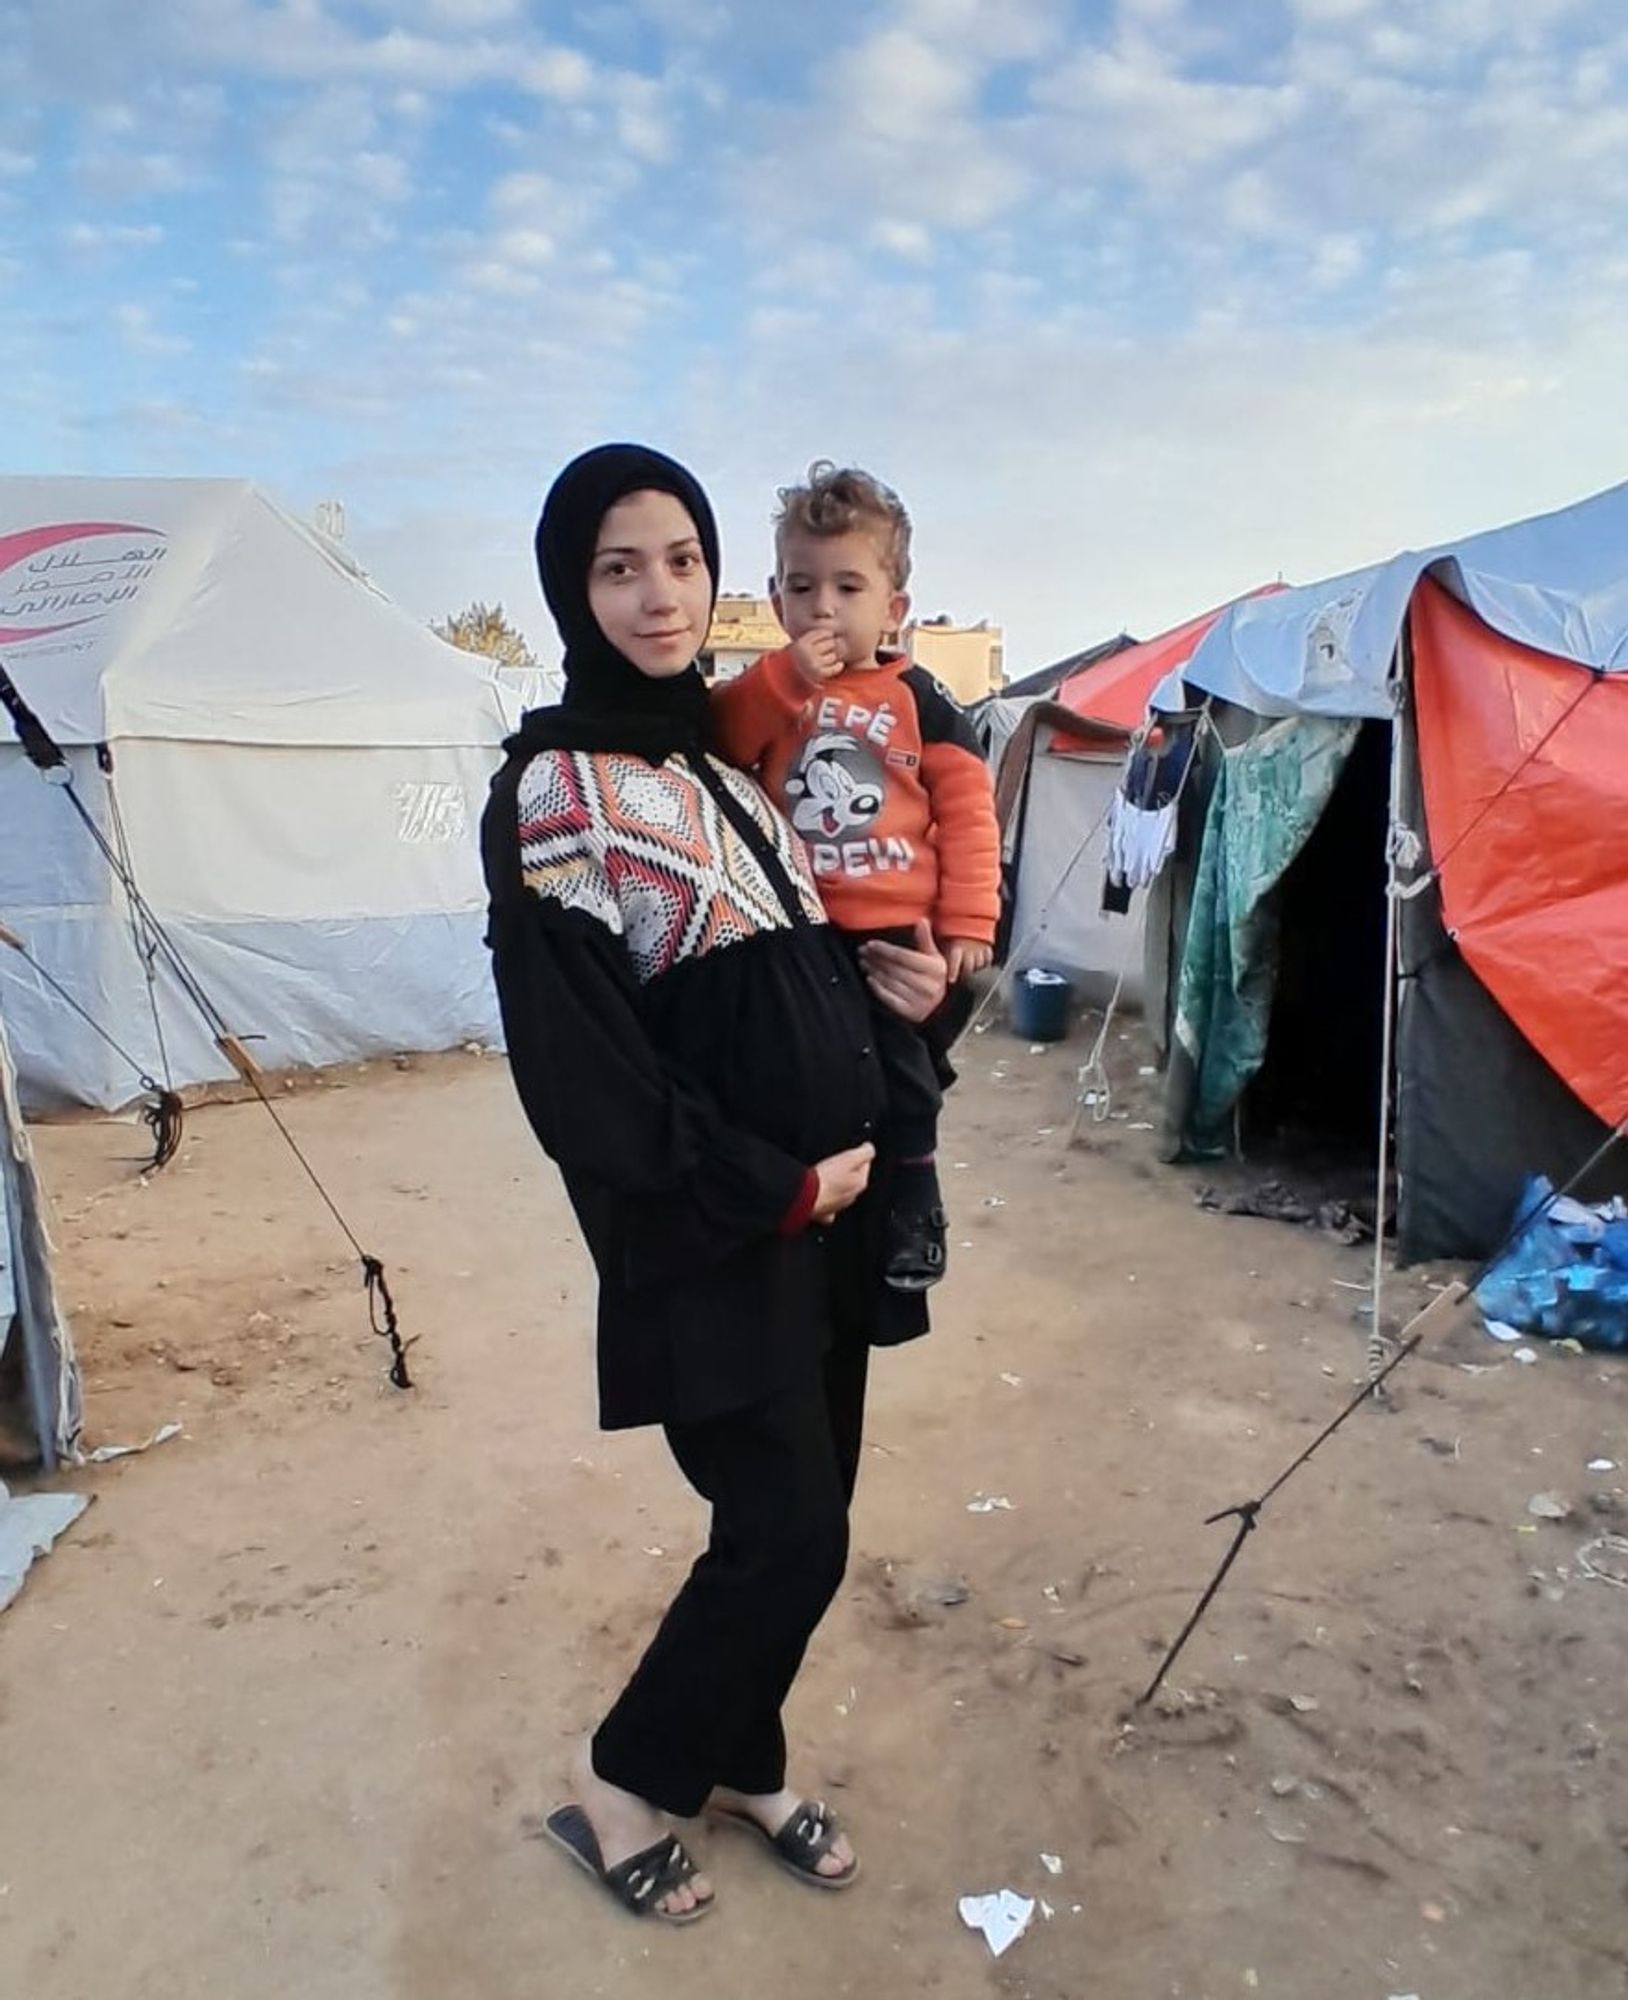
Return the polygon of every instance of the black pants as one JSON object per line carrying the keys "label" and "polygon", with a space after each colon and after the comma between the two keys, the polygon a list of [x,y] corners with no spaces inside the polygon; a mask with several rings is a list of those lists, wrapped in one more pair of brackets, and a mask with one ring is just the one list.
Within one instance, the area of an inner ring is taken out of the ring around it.
{"label": "black pants", "polygon": [[713,1508],[710,1543],[695,1565],[625,1689],[593,1738],[593,1766],[599,1776],[677,1816],[694,1816],[716,1785],[751,1794],[774,1793],[785,1784],[786,1748],[780,1711],[812,1635],[842,1580],[848,1552],[848,1509],[858,1468],[868,1356],[866,1343],[851,1339],[834,1346],[819,1376],[764,1403],[701,1422],[667,1426],[668,1440],[684,1475]]}

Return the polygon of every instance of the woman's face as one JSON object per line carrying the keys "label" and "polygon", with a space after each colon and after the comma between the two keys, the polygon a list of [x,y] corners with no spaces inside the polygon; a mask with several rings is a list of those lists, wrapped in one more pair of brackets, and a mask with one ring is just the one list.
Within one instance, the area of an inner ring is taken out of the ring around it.
{"label": "woman's face", "polygon": [[656,680],[681,674],[702,650],[710,623],[712,582],[691,515],[677,498],[662,491],[644,490],[626,496],[607,511],[601,524],[588,578],[588,604],[604,636],[642,673]]}

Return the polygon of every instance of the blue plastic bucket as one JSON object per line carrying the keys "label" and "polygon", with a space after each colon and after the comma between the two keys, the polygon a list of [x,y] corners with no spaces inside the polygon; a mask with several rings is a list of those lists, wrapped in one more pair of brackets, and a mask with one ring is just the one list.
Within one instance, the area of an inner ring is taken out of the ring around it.
{"label": "blue plastic bucket", "polygon": [[1011,995],[1010,1018],[1012,1030],[1018,1037],[1035,1042],[1050,1042],[1062,1039],[1067,1035],[1072,997],[1071,983],[1061,974],[1043,967],[1032,967],[1020,974],[1014,982]]}

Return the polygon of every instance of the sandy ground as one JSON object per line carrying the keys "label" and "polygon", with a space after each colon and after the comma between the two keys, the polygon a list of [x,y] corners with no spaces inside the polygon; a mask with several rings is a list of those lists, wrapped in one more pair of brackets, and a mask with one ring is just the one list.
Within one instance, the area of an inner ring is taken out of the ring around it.
{"label": "sandy ground", "polygon": [[[1578,1548],[1628,1524],[1628,1473],[1589,1473],[1590,1459],[1628,1460],[1628,1368],[1548,1348],[1531,1367],[1468,1328],[1403,1369],[1394,1410],[1364,1409],[1275,1502],[1156,1708],[1128,1712],[1225,1545],[1202,1516],[1261,1491],[1360,1379],[1367,1256],[1308,1231],[1199,1211],[1192,1176],[1152,1166],[1132,1043],[1115,1042],[1122,1119],[1066,1145],[1078,1040],[1038,1054],[998,1030],[971,1042],[945,1137],[955,1259],[932,1340],[879,1360],[850,1576],[793,1697],[797,1773],[847,1814],[867,1867],[853,1894],[823,1898],[783,1878],[738,1833],[694,1830],[723,1900],[705,1926],[674,1932],[625,1919],[535,1836],[577,1732],[616,1684],[700,1541],[700,1512],[651,1436],[597,1434],[590,1395],[588,1270],[561,1192],[521,1124],[501,1061],[466,1056],[337,1076],[287,1096],[285,1113],[362,1234],[391,1264],[420,1386],[390,1391],[345,1246],[256,1106],[199,1109],[175,1169],[143,1185],[134,1128],[98,1121],[39,1134],[86,1373],[93,1440],[134,1439],[179,1418],[183,1439],[71,1480],[98,1498],[0,1625],[0,1993],[38,2000],[412,2000],[779,1995],[1293,1996],[1295,2000],[1568,2000],[1628,1994],[1628,1593],[1583,1575]],[[1010,1885],[1053,1909],[998,1963],[957,1917],[957,1897]],[[1572,1519],[1533,1519],[1537,1491],[1563,1494]],[[1413,1311],[1435,1272],[1397,1282],[1393,1303]]]}

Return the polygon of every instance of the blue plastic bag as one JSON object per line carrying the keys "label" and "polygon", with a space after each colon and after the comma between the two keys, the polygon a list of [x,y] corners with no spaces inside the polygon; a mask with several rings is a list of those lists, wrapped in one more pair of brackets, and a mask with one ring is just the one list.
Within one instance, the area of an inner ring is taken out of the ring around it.
{"label": "blue plastic bag", "polygon": [[1567,1221],[1557,1224],[1549,1210],[1554,1188],[1544,1176],[1531,1176],[1523,1190],[1513,1219],[1531,1218],[1478,1286],[1475,1294],[1485,1316],[1532,1335],[1553,1339],[1573,1338],[1587,1348],[1628,1352],[1628,1222],[1618,1201],[1576,1216],[1577,1204],[1566,1204]]}

